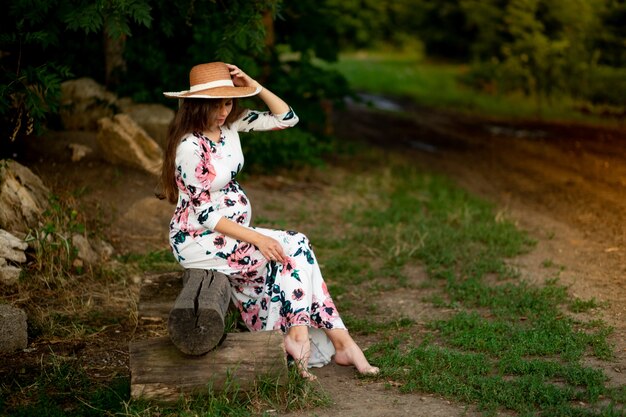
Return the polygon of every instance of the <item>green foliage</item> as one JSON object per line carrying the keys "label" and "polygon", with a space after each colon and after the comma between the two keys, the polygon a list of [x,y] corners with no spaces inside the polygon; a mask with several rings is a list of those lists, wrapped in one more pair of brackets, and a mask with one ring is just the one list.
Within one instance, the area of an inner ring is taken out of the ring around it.
{"label": "green foliage", "polygon": [[242,146],[247,165],[253,170],[271,171],[278,169],[292,168],[303,165],[322,165],[323,157],[332,150],[333,146],[329,139],[316,136],[304,130],[298,129],[291,129],[287,131],[255,132],[245,135],[242,140]]}
{"label": "green foliage", "polygon": [[[433,63],[418,56],[401,53],[373,53],[342,54],[341,59],[330,66],[341,72],[355,90],[392,96],[409,98],[420,105],[496,117],[526,119],[539,117],[543,119],[574,120],[606,124],[608,119],[597,117],[609,114],[620,114],[620,107],[599,104],[591,106],[567,96],[560,96],[560,100],[552,100],[549,106],[530,97],[524,96],[520,93],[502,94],[495,94],[498,90],[495,83],[498,67],[490,64],[483,65],[475,64],[469,73],[467,65]],[[611,71],[602,71],[607,75],[591,76],[590,85],[602,85],[607,94],[603,93],[604,101],[609,101],[609,94],[617,99],[621,99],[619,86],[624,82],[623,70],[605,67]],[[476,86],[479,90],[468,88],[468,85]]]}
{"label": "green foliage", "polygon": [[[136,101],[161,102],[174,107],[177,102],[164,98],[162,91],[187,89],[188,70],[200,62],[219,61],[236,63],[253,77],[268,85],[292,105],[303,121],[301,126],[321,132],[328,131],[332,103],[338,104],[348,92],[347,82],[339,73],[316,66],[313,62],[313,56],[336,60],[338,47],[330,35],[336,26],[324,16],[325,8],[313,3],[275,0],[217,2],[213,0],[190,0],[174,2],[163,0],[98,0],[94,2],[63,0],[29,2],[24,0],[15,2],[1,19],[0,43],[2,70],[0,81],[0,117],[3,121],[3,137],[13,140],[23,134],[30,134],[44,124],[47,115],[55,113],[58,109],[61,81],[71,76],[88,76],[102,82],[122,96],[129,96]],[[272,166],[296,163],[318,163],[324,149],[329,149],[325,139],[320,146],[310,135],[302,133],[275,160],[257,151],[270,152],[270,147],[263,145],[256,146],[252,160]],[[285,51],[292,53],[288,59],[282,59],[281,54]]]}
{"label": "green foliage", "polygon": [[48,287],[65,284],[69,275],[82,272],[82,267],[74,264],[77,254],[77,250],[72,244],[72,237],[73,233],[82,234],[86,233],[84,218],[73,206],[71,200],[66,200],[54,195],[49,198],[50,208],[43,213],[43,227],[31,230],[25,240],[34,250],[34,259],[29,265],[28,276],[34,279],[39,280]]}
{"label": "green foliage", "polygon": [[[106,382],[98,382],[90,379],[83,368],[72,358],[53,355],[43,356],[39,375],[33,380],[24,380],[25,376],[31,377],[30,372],[26,375],[11,375],[3,381],[2,392],[6,398],[14,397],[0,406],[1,415],[22,416],[92,416],[111,415],[122,412],[124,408],[123,401],[127,398],[130,387],[129,379],[118,377]],[[27,397],[28,401],[20,405],[14,402],[19,397]]]}
{"label": "green foliage", "polygon": [[[0,142],[14,141],[18,136],[39,133],[48,115],[58,111],[61,82],[71,76],[74,70],[66,58],[72,42],[83,43],[82,37],[86,34],[103,30],[110,36],[117,38],[131,34],[130,21],[142,25],[150,26],[150,8],[146,0],[101,0],[94,2],[80,2],[69,0],[45,0],[25,1],[13,1],[0,18],[0,93],[0,117],[1,123]],[[85,60],[84,54],[80,59]]]}
{"label": "green foliage", "polygon": [[152,251],[144,254],[130,253],[120,256],[120,261],[126,264],[133,264],[137,266],[140,271],[147,272],[163,272],[176,271],[181,269],[180,265],[172,253],[170,249],[161,249],[163,250]]}

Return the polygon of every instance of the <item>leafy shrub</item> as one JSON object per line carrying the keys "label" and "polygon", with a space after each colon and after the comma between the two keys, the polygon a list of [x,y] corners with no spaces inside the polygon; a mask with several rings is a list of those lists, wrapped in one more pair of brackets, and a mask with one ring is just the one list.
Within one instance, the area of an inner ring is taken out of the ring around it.
{"label": "leafy shrub", "polygon": [[620,106],[626,106],[626,68],[619,68],[604,66],[598,66],[590,73],[589,80],[587,84],[580,93],[581,97],[593,103],[605,103]]}
{"label": "leafy shrub", "polygon": [[253,170],[261,170],[271,171],[280,168],[291,168],[301,165],[321,165],[323,156],[334,149],[331,139],[322,136],[318,137],[309,132],[299,129],[287,129],[287,130],[268,132],[254,132],[242,137],[242,146],[247,165]]}

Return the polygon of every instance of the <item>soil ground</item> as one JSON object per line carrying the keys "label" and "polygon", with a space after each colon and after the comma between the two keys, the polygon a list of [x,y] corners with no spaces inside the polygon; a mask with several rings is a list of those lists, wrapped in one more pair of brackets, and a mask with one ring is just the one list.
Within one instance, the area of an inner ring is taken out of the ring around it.
{"label": "soil ground", "polygon": [[[513,220],[537,241],[536,249],[511,261],[519,267],[523,278],[540,284],[556,271],[546,267],[546,261],[560,268],[559,279],[567,285],[572,296],[584,299],[594,298],[605,305],[591,313],[616,328],[611,339],[616,346],[616,361],[593,363],[605,370],[612,384],[626,384],[626,221],[626,128],[611,129],[569,124],[540,122],[504,122],[425,109],[401,102],[404,113],[384,112],[354,104],[338,115],[337,134],[340,139],[379,149],[382,163],[387,155],[402,153],[424,169],[448,176],[465,189],[495,203],[498,214]],[[28,145],[25,156],[27,164],[53,189],[82,190],[80,200],[106,226],[105,233],[118,252],[144,252],[167,247],[166,232],[172,207],[153,198],[154,177],[132,169],[109,166],[94,153],[77,163],[70,162],[67,144],[77,142],[95,146],[95,134],[81,132],[58,132]],[[443,416],[480,415],[473,407],[455,403],[426,393],[405,395],[381,382],[357,379],[352,369],[332,365],[314,371],[334,404],[330,408],[290,414],[294,416]],[[87,342],[58,344],[51,349],[76,353],[89,371],[104,377],[128,373],[127,345],[135,330],[131,324],[105,330]],[[244,187],[255,205],[256,215],[263,215],[270,202],[303,202],[310,197],[311,187],[298,187],[278,176],[260,176],[244,180]],[[419,294],[403,290],[381,301],[381,306],[421,305]],[[33,344],[30,352],[13,357],[15,363],[38,365],[44,347]],[[313,176],[301,180],[315,187],[316,198],[324,195],[324,182]],[[423,310],[412,308],[404,312],[421,322],[430,314],[426,305]],[[356,339],[365,348],[376,340],[375,336]],[[331,168],[350,169],[345,165]]]}

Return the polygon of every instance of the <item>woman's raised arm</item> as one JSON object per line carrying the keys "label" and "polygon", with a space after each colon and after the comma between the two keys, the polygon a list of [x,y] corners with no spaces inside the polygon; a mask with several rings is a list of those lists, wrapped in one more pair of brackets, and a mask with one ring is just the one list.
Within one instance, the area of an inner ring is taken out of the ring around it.
{"label": "woman's raised arm", "polygon": [[[287,113],[291,108],[279,97],[264,87],[261,91],[258,96],[265,102],[271,112],[276,115]],[[233,84],[236,86],[249,87],[262,87],[257,81],[253,79],[235,65],[230,64],[226,64],[230,71],[230,74],[233,80]]]}

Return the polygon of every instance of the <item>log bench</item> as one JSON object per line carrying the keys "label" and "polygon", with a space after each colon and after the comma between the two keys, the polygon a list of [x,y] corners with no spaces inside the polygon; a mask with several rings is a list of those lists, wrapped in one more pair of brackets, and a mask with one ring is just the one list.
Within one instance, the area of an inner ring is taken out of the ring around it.
{"label": "log bench", "polygon": [[167,323],[168,335],[130,342],[131,397],[163,401],[176,401],[181,394],[201,392],[210,385],[212,390],[222,390],[227,382],[234,383],[242,390],[251,389],[258,378],[275,378],[278,382],[287,380],[287,364],[282,333],[278,331],[224,333],[226,314],[230,300],[230,285],[225,275],[210,271],[191,269],[181,273],[152,274],[145,277],[141,286],[138,308],[139,327],[148,323]]}

